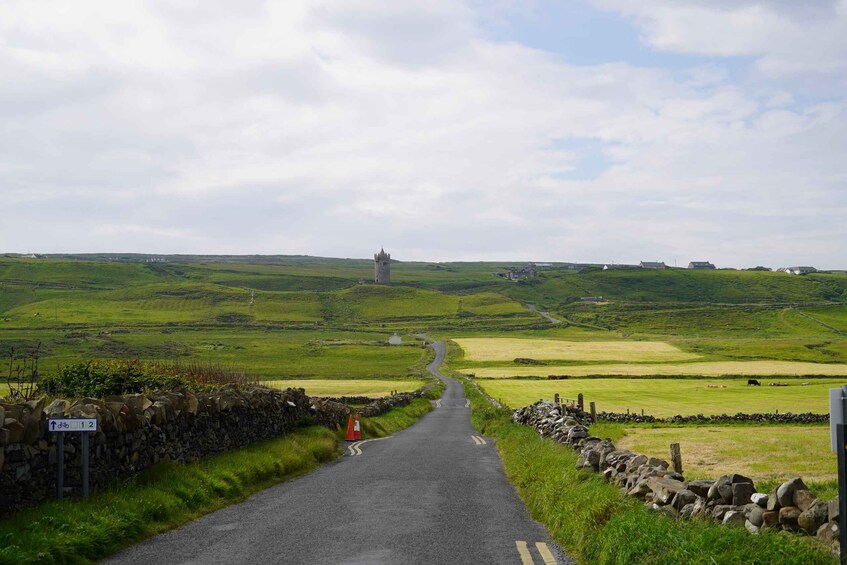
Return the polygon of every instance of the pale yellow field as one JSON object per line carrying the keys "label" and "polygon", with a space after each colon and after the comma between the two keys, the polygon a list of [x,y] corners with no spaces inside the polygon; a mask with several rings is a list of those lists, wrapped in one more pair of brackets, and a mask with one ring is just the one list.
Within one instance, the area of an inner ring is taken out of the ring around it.
{"label": "pale yellow field", "polygon": [[797,476],[813,481],[833,480],[837,478],[837,458],[830,450],[829,428],[825,426],[769,426],[761,427],[715,426],[717,427],[635,428],[626,430],[627,435],[615,442],[616,447],[628,449],[632,451],[669,460],[669,447],[671,443],[680,443],[684,473],[687,479],[706,478],[714,479],[724,474],[737,473],[748,476],[756,481],[777,479],[781,481]]}
{"label": "pale yellow field", "polygon": [[562,375],[573,376],[606,375],[638,376],[653,375],[691,375],[714,376],[733,375],[756,376],[792,376],[815,375],[847,376],[847,364],[826,364],[784,361],[722,361],[720,362],[703,362],[672,364],[609,364],[566,366],[537,366],[466,368],[458,370],[468,373],[474,373],[477,378],[509,378],[523,376],[535,376]]}
{"label": "pale yellow field", "polygon": [[665,342],[618,341],[585,342],[545,339],[501,338],[457,338],[453,339],[465,352],[465,358],[469,361],[511,361],[516,358],[528,358],[538,360],[603,361],[642,362],[666,362],[691,360],[700,357],[695,354],[687,353]]}
{"label": "pale yellow field", "polygon": [[365,396],[374,398],[388,396],[394,391],[403,392],[409,392],[414,391],[424,385],[424,381],[406,380],[389,380],[367,379],[344,380],[338,379],[297,379],[295,380],[280,380],[262,381],[263,385],[279,389],[292,388],[304,388],[308,395],[317,396]]}

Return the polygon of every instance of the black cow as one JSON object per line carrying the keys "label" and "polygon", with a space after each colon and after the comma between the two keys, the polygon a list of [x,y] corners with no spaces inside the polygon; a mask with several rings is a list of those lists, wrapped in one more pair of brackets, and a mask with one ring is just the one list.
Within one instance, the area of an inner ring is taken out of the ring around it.
{"label": "black cow", "polygon": [[760,382],[758,380],[754,379],[748,379],[747,384],[749,386],[760,386]]}

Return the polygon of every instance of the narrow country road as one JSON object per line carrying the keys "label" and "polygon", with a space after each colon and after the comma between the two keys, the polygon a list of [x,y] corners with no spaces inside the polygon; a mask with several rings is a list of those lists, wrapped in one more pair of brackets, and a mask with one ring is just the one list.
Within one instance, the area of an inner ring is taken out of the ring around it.
{"label": "narrow country road", "polygon": [[448,385],[436,408],[411,427],[386,439],[350,445],[344,457],[309,474],[258,493],[245,502],[209,514],[176,530],[155,537],[110,558],[105,563],[173,564],[180,563],[213,564],[251,563],[320,564],[533,564],[571,563],[541,524],[533,521],[506,476],[491,439],[479,436],[470,423],[468,404],[461,385],[437,371],[446,354],[443,342],[432,344],[437,356],[428,369]]}

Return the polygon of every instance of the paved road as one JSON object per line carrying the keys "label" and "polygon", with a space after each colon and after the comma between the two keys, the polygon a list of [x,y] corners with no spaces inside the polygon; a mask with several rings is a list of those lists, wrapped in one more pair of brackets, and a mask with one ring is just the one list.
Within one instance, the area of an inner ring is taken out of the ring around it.
{"label": "paved road", "polygon": [[555,318],[547,311],[538,311],[536,306],[532,304],[526,304],[528,309],[537,313],[549,321],[553,324],[562,324],[561,320]]}
{"label": "paved road", "polygon": [[435,343],[436,359],[428,368],[448,385],[436,408],[413,426],[389,438],[349,445],[346,456],[305,476],[258,493],[245,502],[217,511],[171,532],[154,537],[109,559],[105,563],[169,564],[173,563],[400,564],[519,564],[572,563],[550,539],[549,531],[533,520],[507,480],[491,439],[479,436],[469,423],[469,410],[461,385],[437,372],[445,352],[444,344]]}

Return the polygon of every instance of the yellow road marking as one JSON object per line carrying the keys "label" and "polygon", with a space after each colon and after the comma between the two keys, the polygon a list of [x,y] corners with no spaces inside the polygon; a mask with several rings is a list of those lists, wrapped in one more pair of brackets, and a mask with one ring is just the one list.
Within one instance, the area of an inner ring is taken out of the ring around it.
{"label": "yellow road marking", "polygon": [[486,445],[487,443],[485,439],[480,436],[477,436],[473,435],[471,436],[474,441],[476,445]]}
{"label": "yellow road marking", "polygon": [[438,398],[435,402],[436,409],[441,407],[441,400],[439,399]]}
{"label": "yellow road marking", "polygon": [[536,542],[536,546],[543,560],[545,565],[557,565],[557,561],[548,547],[545,542]]}
{"label": "yellow road marking", "polygon": [[465,408],[470,407],[470,399],[466,399]]}
{"label": "yellow road marking", "polygon": [[376,438],[358,441],[352,444],[348,445],[349,455],[354,456],[362,454],[361,447],[364,443],[389,439],[394,436],[388,436],[381,438]]}
{"label": "yellow road marking", "polygon": [[478,436],[473,435],[471,436],[476,445],[480,445],[480,443],[477,437]]}
{"label": "yellow road marking", "polygon": [[526,541],[516,541],[517,550],[520,556],[522,565],[534,565],[534,562],[530,553],[528,549]]}

